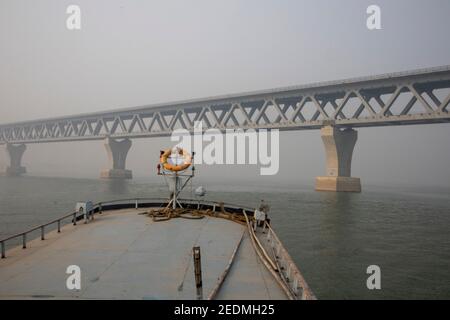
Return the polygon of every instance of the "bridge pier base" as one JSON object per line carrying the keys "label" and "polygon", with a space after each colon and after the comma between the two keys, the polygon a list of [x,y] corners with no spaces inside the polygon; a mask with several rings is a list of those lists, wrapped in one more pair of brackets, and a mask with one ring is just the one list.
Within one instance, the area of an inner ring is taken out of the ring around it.
{"label": "bridge pier base", "polygon": [[107,138],[105,141],[105,147],[108,155],[109,165],[110,169],[104,170],[101,173],[100,177],[107,179],[132,179],[132,171],[125,169],[126,163],[126,159],[128,152],[131,147],[132,143],[130,139],[125,139],[121,141],[115,140],[111,138]]}
{"label": "bridge pier base", "polygon": [[26,149],[26,145],[25,144],[15,145],[7,143],[6,146],[6,153],[8,157],[9,161],[9,166],[6,167],[6,172],[5,170],[4,175],[9,176],[19,176],[26,173],[26,168],[23,166],[21,164],[22,157]]}
{"label": "bridge pier base", "polygon": [[360,179],[358,178],[351,177],[351,164],[353,151],[357,140],[357,131],[349,128],[342,130],[333,126],[326,126],[321,129],[321,136],[324,143],[326,154],[326,164],[327,176],[317,177],[315,190],[320,191],[347,192],[361,192],[361,186]]}

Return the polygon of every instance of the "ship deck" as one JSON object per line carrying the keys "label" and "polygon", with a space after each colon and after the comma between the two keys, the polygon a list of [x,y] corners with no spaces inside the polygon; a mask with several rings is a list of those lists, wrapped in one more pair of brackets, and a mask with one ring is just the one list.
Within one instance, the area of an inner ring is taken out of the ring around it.
{"label": "ship deck", "polygon": [[[260,260],[253,247],[246,226],[229,220],[207,216],[199,220],[176,218],[156,223],[148,216],[141,214],[145,209],[122,209],[104,212],[86,225],[80,221],[76,227],[70,224],[63,227],[61,234],[54,231],[47,233],[44,242],[39,239],[28,242],[26,250],[18,247],[8,251],[8,258],[0,260],[0,299],[37,299],[41,298],[70,299],[197,299],[195,284],[192,254],[192,246],[200,246],[201,250],[203,285],[203,298],[207,298],[215,286],[229,263],[234,251],[242,238],[230,270],[215,299],[288,299],[283,290]],[[65,271],[69,265],[78,265],[81,270],[81,290],[67,290],[66,282],[69,275]]]}

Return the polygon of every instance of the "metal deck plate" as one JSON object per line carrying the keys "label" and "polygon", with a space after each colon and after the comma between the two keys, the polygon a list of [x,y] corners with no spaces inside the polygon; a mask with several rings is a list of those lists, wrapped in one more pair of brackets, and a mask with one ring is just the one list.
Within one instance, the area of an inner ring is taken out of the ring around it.
{"label": "metal deck plate", "polygon": [[[209,217],[199,220],[177,218],[162,222],[153,222],[151,218],[137,214],[143,210],[127,209],[106,212],[88,224],[68,225],[64,227],[61,234],[54,232],[47,234],[44,241],[37,239],[28,243],[28,248],[24,250],[19,247],[8,252],[8,258],[0,261],[0,299],[26,298],[89,299],[196,299],[192,254],[192,247],[197,245],[201,246],[203,282],[203,297],[206,298],[225,269],[245,229],[243,225],[223,219]],[[284,293],[259,260],[246,234],[238,251],[233,265],[217,297],[221,299],[286,299]],[[81,269],[81,290],[72,291],[67,289],[66,281],[69,276],[65,270],[70,265],[78,265]]]}

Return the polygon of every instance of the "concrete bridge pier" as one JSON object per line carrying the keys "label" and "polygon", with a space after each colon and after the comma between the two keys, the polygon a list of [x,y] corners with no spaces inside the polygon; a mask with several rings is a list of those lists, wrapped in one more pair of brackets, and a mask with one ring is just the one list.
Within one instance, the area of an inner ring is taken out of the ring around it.
{"label": "concrete bridge pier", "polygon": [[23,166],[21,164],[22,157],[26,149],[26,145],[25,144],[15,145],[7,143],[6,146],[6,153],[9,160],[9,167],[8,165],[4,174],[7,176],[19,176],[22,174],[26,173],[26,168]]}
{"label": "concrete bridge pier", "polygon": [[357,131],[351,128],[347,128],[342,130],[333,126],[326,126],[321,129],[321,136],[324,143],[326,154],[326,176],[316,177],[316,191],[323,191],[346,192],[361,192],[361,186],[360,179],[358,178],[351,177],[351,164],[353,151],[357,140]]}
{"label": "concrete bridge pier", "polygon": [[130,139],[124,139],[120,141],[110,138],[105,139],[105,147],[108,155],[109,165],[109,169],[101,171],[101,178],[110,179],[132,179],[132,171],[125,169],[126,165],[126,159],[128,152],[131,147],[132,143]]}

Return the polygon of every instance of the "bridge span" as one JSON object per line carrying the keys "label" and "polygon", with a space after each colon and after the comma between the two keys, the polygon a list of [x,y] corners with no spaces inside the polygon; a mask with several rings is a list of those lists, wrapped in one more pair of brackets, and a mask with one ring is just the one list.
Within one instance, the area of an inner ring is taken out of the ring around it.
{"label": "bridge span", "polygon": [[440,67],[328,82],[200,99],[150,105],[132,108],[21,122],[0,125],[0,144],[6,145],[6,151],[9,158],[9,165],[6,169],[6,175],[20,175],[27,171],[20,163],[27,144],[87,140],[104,140],[111,167],[100,174],[105,178],[132,178],[132,171],[126,169],[126,157],[132,143],[130,139],[168,136],[176,129],[182,128],[193,132],[195,121],[202,121],[204,130],[214,128],[221,130],[232,129],[268,129],[293,130],[320,129],[326,152],[327,161],[326,176],[316,178],[316,189],[334,191],[361,191],[360,180],[351,176],[351,164],[353,149],[357,139],[357,132],[354,128],[363,127],[443,123],[450,122],[449,106],[450,98],[450,66]]}

